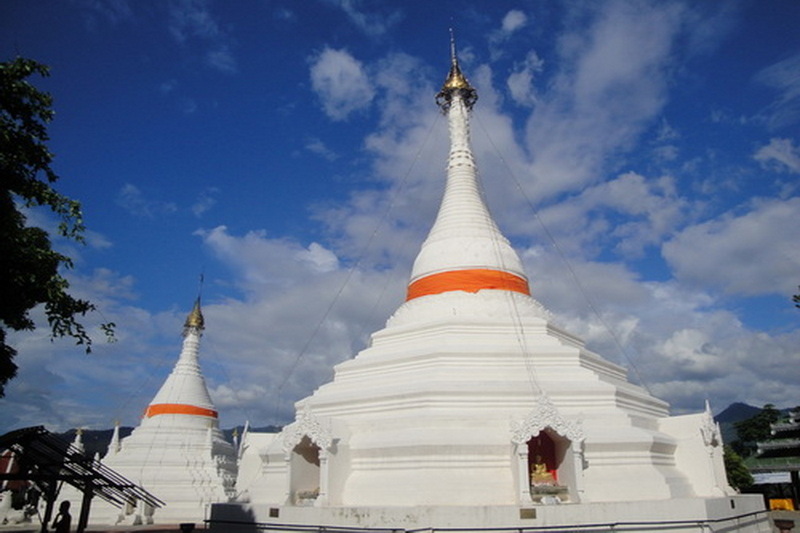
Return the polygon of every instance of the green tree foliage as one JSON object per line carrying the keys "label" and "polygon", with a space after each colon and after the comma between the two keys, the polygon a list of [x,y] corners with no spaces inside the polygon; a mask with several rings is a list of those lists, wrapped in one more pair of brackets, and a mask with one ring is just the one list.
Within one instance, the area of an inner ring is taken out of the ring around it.
{"label": "green tree foliage", "polygon": [[754,479],[746,466],[741,456],[730,447],[726,445],[723,449],[724,451],[724,462],[729,484],[734,488],[741,491],[748,488],[753,485]]}
{"label": "green tree foliage", "polygon": [[[68,292],[69,284],[59,271],[73,266],[70,258],[52,249],[50,237],[44,229],[28,226],[24,209],[42,207],[49,209],[58,219],[58,234],[82,244],[84,227],[79,203],[60,194],[51,185],[59,179],[51,167],[53,156],[45,145],[48,140],[47,125],[54,116],[51,96],[37,89],[26,79],[35,74],[47,77],[49,68],[32,60],[17,58],[0,64],[0,396],[4,395],[6,382],[15,376],[17,367],[13,360],[17,351],[6,343],[7,331],[34,330],[35,324],[28,312],[42,303],[53,337],[70,336],[90,352],[92,340],[78,318],[95,309],[89,301],[74,298]],[[108,336],[113,335],[114,323],[108,323],[101,326]]]}
{"label": "green tree foliage", "polygon": [[737,432],[737,441],[732,443],[733,449],[744,457],[748,457],[756,451],[758,441],[763,441],[768,440],[771,436],[771,430],[770,425],[775,423],[780,419],[781,415],[780,411],[772,404],[766,404],[758,414],[748,419],[735,423],[734,426]]}
{"label": "green tree foliage", "polygon": [[[800,293],[793,295],[792,299],[794,303],[796,308],[800,308]],[[800,289],[800,285],[798,288]]]}

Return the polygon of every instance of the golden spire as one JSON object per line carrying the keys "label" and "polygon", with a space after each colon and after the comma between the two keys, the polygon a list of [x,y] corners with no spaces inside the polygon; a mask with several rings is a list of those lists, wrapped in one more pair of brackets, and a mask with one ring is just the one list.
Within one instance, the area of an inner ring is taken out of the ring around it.
{"label": "golden spire", "polygon": [[193,328],[201,330],[204,328],[204,318],[201,311],[200,299],[199,295],[195,302],[192,310],[187,317],[184,326],[185,329]]}
{"label": "golden spire", "polygon": [[451,65],[450,70],[441,90],[436,97],[436,101],[444,113],[449,110],[454,95],[458,94],[464,102],[468,109],[471,109],[474,104],[477,100],[477,93],[461,71],[457,59],[455,41],[453,31],[451,27],[450,31]]}

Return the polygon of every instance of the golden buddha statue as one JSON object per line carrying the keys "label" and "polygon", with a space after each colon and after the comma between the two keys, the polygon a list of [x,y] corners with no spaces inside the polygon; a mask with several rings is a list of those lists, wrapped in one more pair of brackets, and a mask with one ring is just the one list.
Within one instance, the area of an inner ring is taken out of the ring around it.
{"label": "golden buddha statue", "polygon": [[542,461],[541,456],[537,456],[531,470],[531,485],[555,485],[556,481],[552,473],[547,469],[547,465]]}

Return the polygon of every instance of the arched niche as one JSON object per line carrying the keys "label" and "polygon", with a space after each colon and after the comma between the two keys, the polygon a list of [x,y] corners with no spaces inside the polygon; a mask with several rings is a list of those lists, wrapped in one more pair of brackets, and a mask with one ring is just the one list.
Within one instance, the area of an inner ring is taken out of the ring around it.
{"label": "arched niche", "polygon": [[527,441],[527,462],[531,485],[559,484],[559,477],[567,477],[564,472],[559,476],[559,471],[564,464],[564,460],[570,445],[569,440],[558,435],[549,428],[545,428]]}
{"label": "arched niche", "polygon": [[537,405],[525,419],[512,423],[512,441],[515,453],[515,464],[519,503],[562,503],[579,501],[582,478],[584,433],[578,421],[569,421],[560,414],[550,399],[543,393],[537,400]]}
{"label": "arched niche", "polygon": [[298,444],[292,449],[289,460],[289,487],[291,504],[300,505],[313,505],[320,494],[321,477],[320,470],[320,447],[313,442],[308,436],[304,436]]}
{"label": "arched niche", "polygon": [[299,411],[295,422],[286,427],[283,432],[283,446],[287,473],[286,500],[289,505],[323,505],[327,503],[328,493],[328,459],[333,440],[329,428],[321,423],[311,411],[310,405],[306,403]]}

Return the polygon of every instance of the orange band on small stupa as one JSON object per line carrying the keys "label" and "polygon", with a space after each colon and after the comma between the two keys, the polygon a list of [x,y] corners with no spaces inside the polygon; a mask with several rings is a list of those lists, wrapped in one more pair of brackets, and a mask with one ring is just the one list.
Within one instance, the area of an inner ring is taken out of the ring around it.
{"label": "orange band on small stupa", "polygon": [[186,404],[155,404],[149,406],[144,414],[146,418],[164,414],[180,414],[205,416],[213,418],[218,418],[218,413],[214,410]]}
{"label": "orange band on small stupa", "polygon": [[462,291],[474,293],[484,289],[508,290],[530,295],[530,291],[527,280],[517,275],[502,271],[487,269],[470,269],[464,270],[448,271],[430,275],[417,280],[409,285],[406,301],[423,296],[452,291]]}

